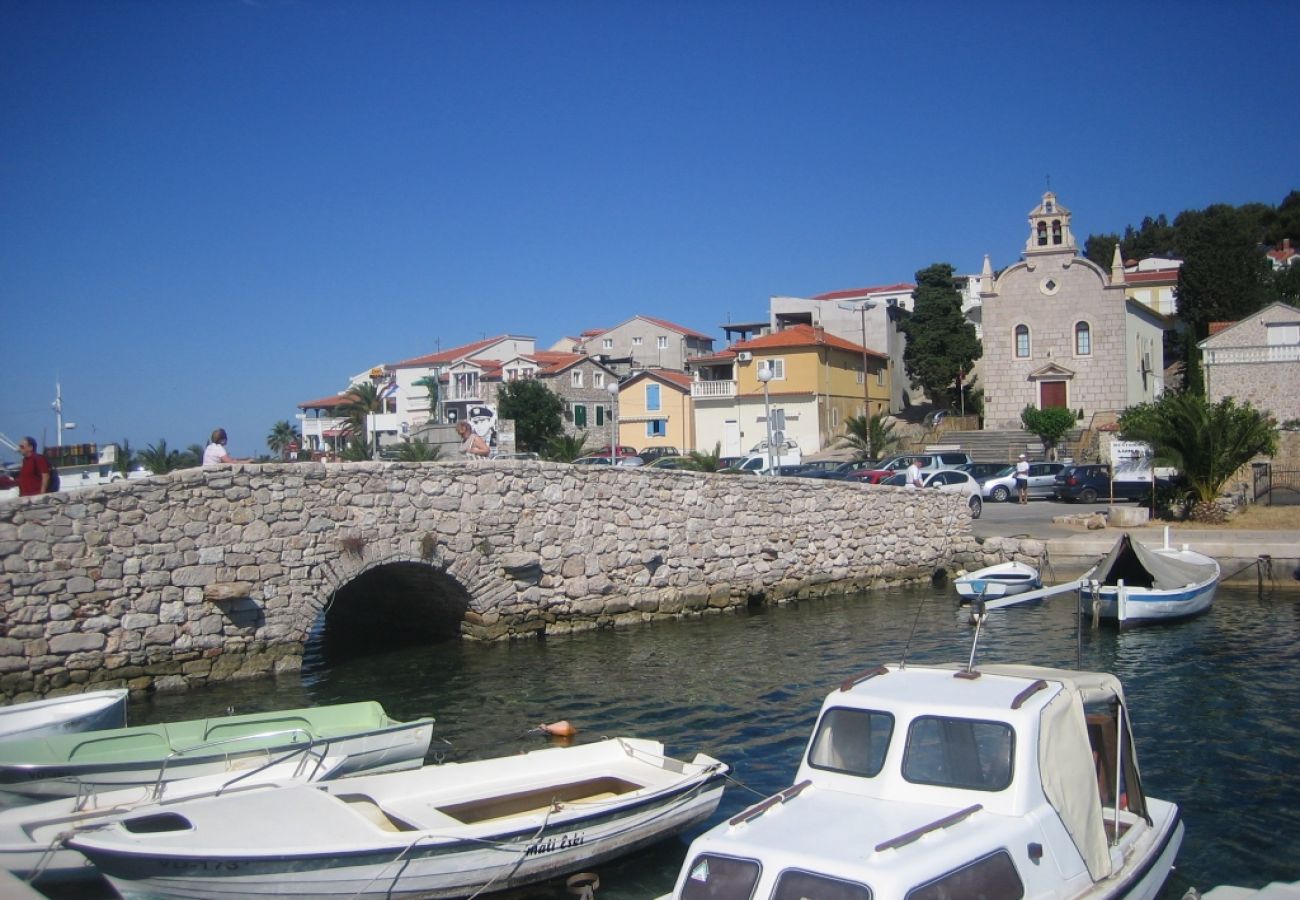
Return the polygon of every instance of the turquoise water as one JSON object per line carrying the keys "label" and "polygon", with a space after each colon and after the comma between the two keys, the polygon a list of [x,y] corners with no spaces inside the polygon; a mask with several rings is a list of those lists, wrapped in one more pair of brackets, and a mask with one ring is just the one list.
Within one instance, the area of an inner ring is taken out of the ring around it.
{"label": "turquoise water", "polygon": [[[507,644],[451,644],[397,650],[302,672],[302,676],[230,686],[138,703],[130,711],[135,722],[188,718],[209,713],[377,699],[397,718],[434,715],[440,755],[448,759],[481,758],[545,746],[545,739],[526,733],[539,722],[567,719],[581,729],[579,740],[624,735],[661,739],[676,756],[705,751],[729,763],[736,775],[713,822],[789,784],[821,700],[843,677],[901,657],[915,623],[908,659],[918,662],[965,661],[973,631],[946,590],[909,588],[631,629]],[[1111,630],[1077,635],[1070,601],[994,614],[982,633],[977,661],[1037,663],[1109,670],[1122,677],[1130,700],[1147,793],[1180,803],[1188,829],[1177,871],[1163,895],[1180,898],[1187,888],[1300,879],[1300,703],[1300,594],[1291,590],[1263,600],[1252,590],[1223,588],[1211,614],[1190,622],[1121,633]],[[624,861],[600,867],[600,900],[655,897],[670,888],[685,851],[685,841],[671,841]],[[570,897],[559,884],[540,887],[515,896]]]}

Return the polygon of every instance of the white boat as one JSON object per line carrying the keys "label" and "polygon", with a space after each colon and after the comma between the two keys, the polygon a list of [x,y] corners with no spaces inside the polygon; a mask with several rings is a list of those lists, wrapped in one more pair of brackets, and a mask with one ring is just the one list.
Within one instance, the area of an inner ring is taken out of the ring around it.
{"label": "white boat", "polygon": [[113,819],[100,828],[75,834],[68,843],[91,860],[122,897],[383,896],[459,897],[504,889],[586,869],[682,831],[712,815],[721,797],[727,766],[702,753],[687,762],[666,757],[660,742],[618,738],[575,747],[546,749],[511,757],[424,767],[420,770],[304,785],[269,786],[223,797],[186,801]]}
{"label": "white boat", "polygon": [[74,831],[95,827],[101,820],[148,806],[156,810],[181,799],[221,795],[269,782],[286,780],[315,781],[334,777],[346,759],[324,756],[308,744],[302,748],[260,764],[246,759],[245,768],[223,773],[116,790],[95,792],[0,810],[0,868],[26,880],[49,885],[98,878],[98,870],[81,854],[62,843]]}
{"label": "white boat", "polygon": [[1191,550],[1186,544],[1179,548],[1169,546],[1169,531],[1166,527],[1164,547],[1152,549],[1124,534],[1107,555],[1083,577],[1081,596],[1084,611],[1102,619],[1114,620],[1122,627],[1138,624],[1186,618],[1206,612],[1212,605],[1221,573],[1219,564],[1213,558]]}
{"label": "white boat", "polygon": [[962,602],[997,599],[1034,590],[1043,586],[1038,569],[1024,563],[1013,561],[991,566],[960,575],[954,581],[954,585]]}
{"label": "white boat", "polygon": [[78,795],[91,791],[151,784],[238,770],[311,744],[327,755],[345,758],[339,774],[416,768],[422,765],[432,737],[432,718],[403,723],[390,718],[374,701],[236,715],[80,733],[0,741],[0,793],[25,801]]}
{"label": "white boat", "polygon": [[1184,833],[1177,806],[1145,795],[1139,774],[1123,690],[1112,675],[1024,666],[916,666],[885,666],[848,680],[825,700],[793,785],[715,826],[692,843],[671,895],[675,900],[772,900],[797,897],[833,897],[839,900],[935,900],[946,897],[1155,898],[1171,869]]}
{"label": "white boat", "polygon": [[126,688],[67,695],[0,707],[0,740],[124,727],[126,723],[126,704],[129,692]]}

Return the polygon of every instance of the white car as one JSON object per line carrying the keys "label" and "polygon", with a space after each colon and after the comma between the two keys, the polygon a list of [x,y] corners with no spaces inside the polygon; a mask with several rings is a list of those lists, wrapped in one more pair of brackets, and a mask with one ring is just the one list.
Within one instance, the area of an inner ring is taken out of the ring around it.
{"label": "white car", "polygon": [[[960,493],[966,497],[972,519],[978,519],[982,512],[981,488],[979,483],[966,472],[954,469],[946,469],[921,473],[922,489],[934,488],[944,492]],[[882,481],[881,485],[903,487],[907,486],[906,472],[900,472]]]}

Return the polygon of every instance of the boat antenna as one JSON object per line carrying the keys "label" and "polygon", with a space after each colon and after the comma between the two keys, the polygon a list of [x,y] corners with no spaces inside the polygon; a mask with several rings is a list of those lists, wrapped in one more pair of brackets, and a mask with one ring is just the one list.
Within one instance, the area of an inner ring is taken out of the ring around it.
{"label": "boat antenna", "polygon": [[919,623],[920,614],[925,604],[926,596],[923,595],[917,606],[917,612],[900,660],[900,669],[905,668],[907,657]]}
{"label": "boat antenna", "polygon": [[972,672],[982,625],[987,616],[984,601],[975,598],[972,602],[972,618],[976,626],[966,672],[968,675]]}

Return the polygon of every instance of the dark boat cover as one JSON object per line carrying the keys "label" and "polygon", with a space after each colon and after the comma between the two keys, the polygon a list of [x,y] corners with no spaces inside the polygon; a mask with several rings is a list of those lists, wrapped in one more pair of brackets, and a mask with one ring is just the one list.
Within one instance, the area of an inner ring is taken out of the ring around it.
{"label": "dark boat cover", "polygon": [[1160,590],[1173,590],[1215,579],[1218,566],[1211,560],[1201,563],[1177,559],[1154,551],[1123,534],[1109,553],[1100,561],[1087,578],[1113,587],[1120,579],[1128,586]]}

